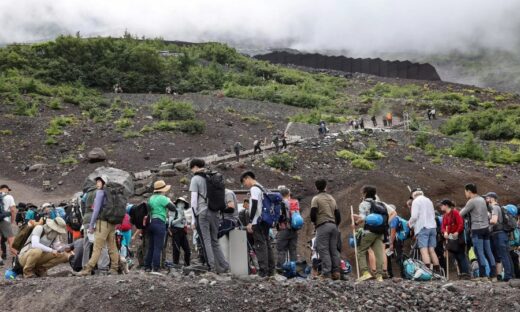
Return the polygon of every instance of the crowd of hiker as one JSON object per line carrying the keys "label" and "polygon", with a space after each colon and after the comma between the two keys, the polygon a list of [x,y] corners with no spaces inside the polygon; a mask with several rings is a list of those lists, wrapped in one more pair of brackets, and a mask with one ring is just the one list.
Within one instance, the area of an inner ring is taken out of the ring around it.
{"label": "crowd of hiker", "polygon": [[[222,249],[220,239],[236,229],[246,231],[248,273],[266,277],[282,274],[287,277],[313,277],[336,280],[345,279],[352,269],[351,263],[341,257],[344,246],[340,238],[348,234],[336,199],[328,191],[327,179],[316,179],[315,184],[316,195],[311,199],[309,218],[315,233],[310,243],[311,259],[302,259],[296,249],[304,220],[300,213],[300,203],[284,185],[273,190],[264,186],[253,171],[245,171],[239,177],[241,185],[247,190],[247,197],[242,202],[226,185],[224,177],[219,173],[208,169],[203,159],[192,159],[189,164],[193,176],[189,186],[189,198],[175,197],[171,186],[161,179],[153,182],[153,195],[142,203],[128,204],[129,195],[109,175],[101,174],[91,179],[71,203],[57,205],[46,204],[39,208],[29,204],[16,205],[8,185],[0,185],[0,233],[2,237],[2,266],[8,255],[13,256],[13,267],[6,271],[6,277],[13,278],[17,274],[26,278],[46,276],[49,269],[63,263],[70,263],[75,276],[89,276],[93,274],[128,274],[136,258],[141,269],[156,275],[173,267],[189,267],[193,265],[192,251],[197,252],[199,265],[216,274],[230,273],[231,266]],[[356,255],[357,283],[373,279],[377,281],[396,276],[412,280],[445,279],[450,273],[450,259],[457,265],[451,269],[461,279],[504,281],[520,277],[519,260],[520,235],[517,205],[500,205],[496,191],[479,195],[476,184],[467,184],[462,189],[468,202],[460,208],[450,198],[433,202],[421,188],[412,189],[406,207],[409,220],[398,214],[396,206],[385,202],[380,198],[375,186],[366,185],[361,188],[361,199],[356,213],[351,205],[351,231],[348,245],[354,249]],[[166,261],[168,246],[172,248],[172,261]],[[131,242],[136,241],[139,248],[134,251]],[[395,265],[400,272],[394,272]]]}

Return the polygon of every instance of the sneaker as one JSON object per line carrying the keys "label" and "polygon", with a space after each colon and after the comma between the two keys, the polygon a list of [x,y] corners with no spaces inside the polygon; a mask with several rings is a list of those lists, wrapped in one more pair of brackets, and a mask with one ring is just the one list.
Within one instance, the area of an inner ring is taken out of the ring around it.
{"label": "sneaker", "polygon": [[375,278],[368,272],[364,272],[362,276],[356,280],[356,283],[358,283],[366,281]]}
{"label": "sneaker", "polygon": [[339,272],[336,272],[332,273],[332,277],[331,275],[332,280],[339,280],[341,278],[341,274]]}
{"label": "sneaker", "polygon": [[91,274],[91,270],[85,269],[84,269],[79,272],[73,272],[72,274],[75,276],[81,277],[90,276]]}
{"label": "sneaker", "polygon": [[384,280],[382,275],[377,275],[376,280],[378,282],[383,282]]}

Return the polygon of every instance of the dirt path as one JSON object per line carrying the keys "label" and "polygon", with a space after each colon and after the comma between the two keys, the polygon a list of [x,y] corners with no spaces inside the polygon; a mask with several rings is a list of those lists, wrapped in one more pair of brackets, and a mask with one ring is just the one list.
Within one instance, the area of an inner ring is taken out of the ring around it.
{"label": "dirt path", "polygon": [[4,178],[5,177],[0,177],[0,184],[6,184],[12,189],[11,193],[15,199],[16,203],[22,202],[27,203],[32,203],[36,205],[40,205],[46,202],[57,203],[63,200],[72,198],[73,194],[68,194],[57,192],[47,193],[42,190],[28,185]]}

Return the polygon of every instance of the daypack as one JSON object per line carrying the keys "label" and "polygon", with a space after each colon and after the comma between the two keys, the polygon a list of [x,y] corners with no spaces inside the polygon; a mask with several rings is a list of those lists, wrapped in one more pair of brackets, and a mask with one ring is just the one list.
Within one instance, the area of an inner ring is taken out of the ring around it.
{"label": "daypack", "polygon": [[514,216],[509,213],[505,207],[501,207],[502,219],[502,230],[508,233],[512,232],[517,228],[517,224],[516,219]]}
{"label": "daypack", "polygon": [[520,230],[517,226],[510,234],[510,239],[509,243],[511,247],[520,247]]}
{"label": "daypack", "polygon": [[259,221],[264,223],[271,227],[278,223],[280,218],[283,199],[279,192],[268,192],[262,187],[258,185],[254,185],[262,191],[262,207],[261,214],[259,218]]}
{"label": "daypack", "polygon": [[146,228],[147,226],[150,222],[151,221],[149,217],[150,210],[148,204],[145,202],[141,203],[141,204],[134,206],[131,210],[129,214],[131,224],[133,224],[136,228],[141,230]]}
{"label": "daypack", "polygon": [[[19,252],[21,251],[21,250],[25,245],[28,239],[31,235],[35,227],[40,224],[40,223],[34,222],[35,221],[22,225],[22,226],[15,237],[12,244],[12,247]],[[44,222],[41,224],[45,224],[45,222]]]}
{"label": "daypack", "polygon": [[226,209],[225,194],[225,182],[223,177],[220,173],[211,171],[213,172],[201,172],[196,174],[205,178],[206,182],[206,191],[207,189],[206,198],[199,193],[200,196],[204,198],[204,199],[208,205],[208,209],[215,212],[222,212]]}
{"label": "daypack", "polygon": [[410,229],[408,225],[408,221],[400,217],[396,217],[398,218],[398,225],[396,233],[396,238],[400,241],[404,241],[410,237]]}
{"label": "daypack", "polygon": [[130,216],[127,214],[126,213],[121,224],[117,226],[117,229],[124,232],[124,231],[128,231],[132,229],[132,225],[130,221]]}
{"label": "daypack", "polygon": [[126,208],[128,200],[128,197],[125,192],[125,186],[109,182],[104,188],[105,196],[105,204],[102,208],[99,215],[99,219],[115,225],[120,224],[123,220],[126,213]]}
{"label": "daypack", "polygon": [[369,231],[375,234],[383,234],[387,233],[388,227],[388,213],[386,208],[384,204],[380,202],[376,201],[370,201],[371,206],[370,210],[370,214],[381,215],[382,219],[382,223],[381,221],[380,224],[371,224],[365,223],[364,229]]}
{"label": "daypack", "polygon": [[303,218],[299,212],[300,211],[294,211],[291,215],[291,229],[296,231],[301,229],[303,227],[304,223],[304,222]]}
{"label": "daypack", "polygon": [[81,209],[77,205],[73,205],[71,210],[67,216],[65,220],[68,226],[74,231],[79,231],[81,228],[83,219],[82,221]]}
{"label": "daypack", "polygon": [[407,279],[415,281],[430,281],[433,277],[432,273],[421,261],[409,258],[403,262],[403,267],[406,280]]}

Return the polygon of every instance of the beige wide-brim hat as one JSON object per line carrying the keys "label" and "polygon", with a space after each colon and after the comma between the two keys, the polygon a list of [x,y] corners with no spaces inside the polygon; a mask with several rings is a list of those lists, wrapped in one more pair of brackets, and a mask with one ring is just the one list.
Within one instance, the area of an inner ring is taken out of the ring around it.
{"label": "beige wide-brim hat", "polygon": [[165,193],[169,191],[171,189],[171,185],[167,185],[163,180],[159,180],[154,183],[154,193],[159,192]]}
{"label": "beige wide-brim hat", "polygon": [[46,225],[47,225],[53,230],[61,234],[63,234],[67,233],[66,224],[65,219],[64,221],[61,217],[57,217],[54,219],[49,219],[46,221]]}

